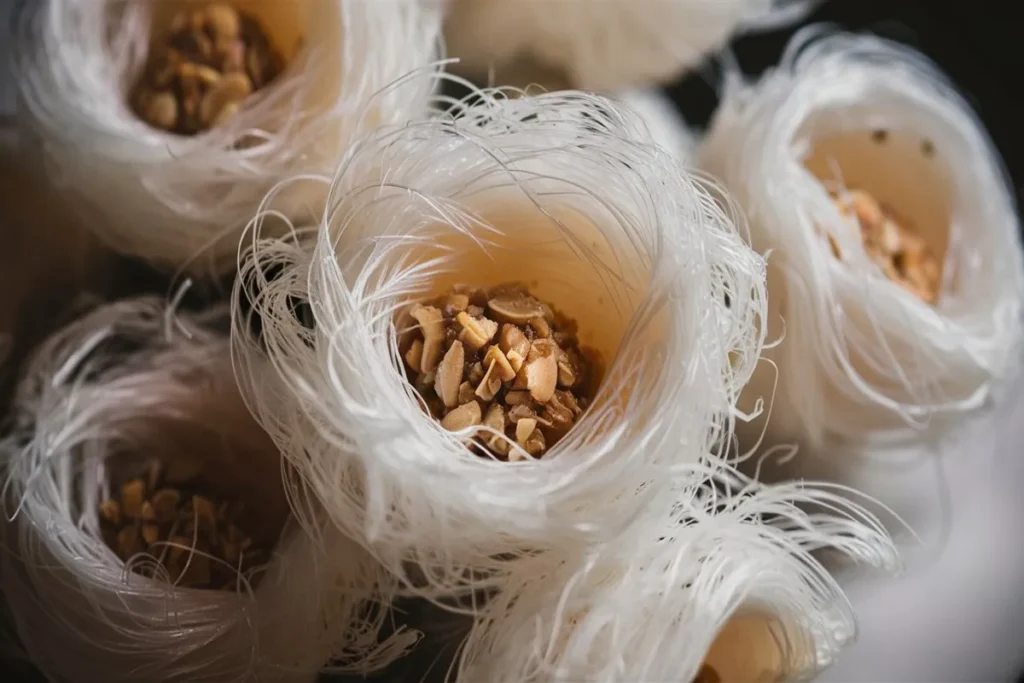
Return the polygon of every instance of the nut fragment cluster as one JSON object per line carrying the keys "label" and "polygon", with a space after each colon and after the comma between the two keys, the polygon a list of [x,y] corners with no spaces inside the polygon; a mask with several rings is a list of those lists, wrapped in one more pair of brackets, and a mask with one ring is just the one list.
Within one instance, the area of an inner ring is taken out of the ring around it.
{"label": "nut fragment cluster", "polygon": [[590,403],[599,377],[596,353],[579,348],[575,323],[529,294],[526,286],[511,284],[487,290],[457,287],[451,294],[429,303],[412,305],[408,329],[400,346],[410,378],[432,415],[450,432],[478,426],[474,442],[490,456],[511,461],[542,457],[577,422]]}
{"label": "nut fragment cluster", "polygon": [[[128,480],[120,486],[118,496],[104,501],[99,506],[100,529],[105,543],[138,574],[155,577],[164,576],[174,585],[190,588],[236,590],[241,575],[251,582],[250,571],[266,563],[267,551],[246,533],[245,503],[220,501],[198,492],[193,482],[179,481],[158,464],[153,464],[147,476]],[[142,553],[157,561],[161,568],[155,568],[152,561],[137,561]]]}
{"label": "nut fragment cluster", "polygon": [[[940,267],[938,259],[927,243],[892,212],[863,190],[852,190],[840,194],[833,193],[833,199],[840,212],[858,225],[866,253],[891,281],[899,285],[927,303],[933,304],[937,300],[940,277]],[[841,261],[842,255],[839,246],[830,234],[829,241],[834,256]]]}
{"label": "nut fragment cluster", "polygon": [[132,96],[132,104],[139,117],[153,127],[182,135],[194,135],[224,123],[238,112],[244,99],[274,79],[283,68],[283,60],[273,49],[265,32],[254,18],[222,2],[194,8],[181,10],[173,19],[165,42],[153,48],[149,63]]}

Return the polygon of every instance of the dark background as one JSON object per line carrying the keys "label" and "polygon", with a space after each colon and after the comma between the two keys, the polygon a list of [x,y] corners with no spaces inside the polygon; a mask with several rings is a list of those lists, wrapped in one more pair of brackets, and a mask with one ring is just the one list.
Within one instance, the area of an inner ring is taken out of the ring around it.
{"label": "dark background", "polygon": [[[851,30],[868,31],[916,48],[936,62],[959,87],[980,115],[1008,165],[1019,197],[1024,180],[1024,131],[1020,124],[1024,107],[1024,94],[1018,89],[1024,62],[1024,39],[1019,30],[1019,7],[1010,2],[1001,3],[979,0],[830,0],[806,18],[803,24],[826,22]],[[667,87],[666,91],[692,126],[704,127],[717,105],[716,91],[717,77],[714,60],[708,60],[703,69]],[[790,37],[799,27],[737,39],[730,47],[747,73],[758,74],[776,62]]]}
{"label": "dark background", "polygon": [[[1018,122],[1024,119],[1024,97],[1018,89],[1024,62],[1024,39],[1019,33],[1018,7],[1011,1],[1002,3],[962,0],[833,0],[824,4],[803,23],[832,22],[843,28],[870,31],[914,47],[930,57],[952,78],[977,110],[1006,161],[1019,197],[1024,183],[1024,132]],[[687,77],[664,88],[690,124],[699,128],[707,123],[715,108],[718,77],[714,59]],[[756,74],[775,63],[794,29],[741,38],[729,46],[746,72]],[[125,289],[133,291],[164,289],[161,275],[141,266],[131,269],[131,281]],[[13,683],[39,680],[0,662],[0,681]],[[439,633],[450,629],[430,627],[438,615],[428,609],[418,615],[426,622],[422,626],[433,633],[424,644],[428,650],[431,642],[439,644]],[[447,643],[434,674],[442,672],[455,648],[449,638],[441,638]],[[423,672],[413,672],[404,666],[394,679],[418,683]],[[426,664],[431,658],[428,652],[421,652],[419,664]]]}

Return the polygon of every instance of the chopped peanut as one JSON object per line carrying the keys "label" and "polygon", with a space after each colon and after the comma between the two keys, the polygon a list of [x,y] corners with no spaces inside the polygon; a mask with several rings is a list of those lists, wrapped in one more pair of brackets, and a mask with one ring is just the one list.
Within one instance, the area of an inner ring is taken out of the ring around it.
{"label": "chopped peanut", "polygon": [[511,460],[542,456],[580,420],[591,397],[598,370],[592,357],[580,350],[576,337],[576,325],[530,295],[522,286],[503,286],[488,292],[461,287],[429,304],[416,304],[409,310],[420,325],[399,343],[413,384],[423,397],[425,404],[448,431],[463,431],[482,424],[473,440],[493,455]]}
{"label": "chopped peanut", "polygon": [[[938,259],[923,240],[869,194],[862,190],[854,190],[846,193],[834,195],[834,200],[839,211],[858,227],[866,254],[879,268],[886,277],[927,303],[933,303],[937,300],[940,281],[940,267]],[[828,235],[832,253],[838,259],[842,259],[838,244],[832,235]]]}

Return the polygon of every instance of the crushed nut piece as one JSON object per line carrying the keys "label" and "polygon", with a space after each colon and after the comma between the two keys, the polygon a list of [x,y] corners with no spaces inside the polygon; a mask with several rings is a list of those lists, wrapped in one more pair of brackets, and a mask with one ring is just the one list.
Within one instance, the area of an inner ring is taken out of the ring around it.
{"label": "crushed nut piece", "polygon": [[106,500],[99,504],[100,530],[104,540],[122,561],[127,562],[143,552],[157,559],[162,568],[155,571],[151,563],[132,563],[133,571],[148,576],[166,576],[167,580],[180,587],[235,590],[239,572],[248,575],[264,560],[262,545],[255,547],[252,539],[242,531],[247,525],[241,514],[245,508],[239,503],[219,502],[206,495],[195,493],[185,496],[180,490],[169,486],[174,467],[152,467],[145,481],[141,478],[133,479],[120,486],[120,500]]}
{"label": "crushed nut piece", "polygon": [[150,546],[156,543],[159,539],[159,526],[156,524],[145,524],[142,529],[142,536],[147,545]]}
{"label": "crushed nut piece", "polygon": [[487,307],[500,322],[519,324],[529,323],[533,318],[543,317],[545,311],[541,304],[538,300],[521,290],[513,290],[499,295],[488,300]]}
{"label": "crushed nut piece", "polygon": [[446,407],[451,408],[458,406],[459,390],[463,377],[465,358],[462,342],[455,341],[449,348],[445,354],[442,361],[438,367],[435,382],[435,391],[442,400]]}
{"label": "crushed nut piece", "polygon": [[485,372],[482,363],[478,361],[471,366],[468,375],[468,379],[472,384],[477,384],[482,380],[485,375]]}
{"label": "crushed nut piece", "polygon": [[241,29],[241,22],[238,13],[231,7],[227,5],[218,3],[205,7],[206,21],[210,26],[214,35],[229,38],[237,37]]}
{"label": "crushed nut piece", "polygon": [[525,361],[525,356],[521,354],[516,350],[512,349],[507,352],[506,357],[510,365],[516,374],[520,372]]}
{"label": "crushed nut piece", "polygon": [[574,421],[577,416],[573,409],[575,400],[569,392],[559,391],[555,391],[550,400],[544,407],[544,412],[545,416],[552,424],[569,425]]}
{"label": "crushed nut piece", "polygon": [[516,376],[516,371],[513,369],[504,353],[496,346],[490,346],[484,356],[483,363],[489,366],[493,364],[495,374],[504,382],[511,381]]}
{"label": "crushed nut piece", "polygon": [[423,347],[419,372],[431,372],[436,368],[442,354],[445,336],[443,313],[436,307],[414,306],[410,315],[419,322],[421,327],[420,331],[423,336],[422,343]]}
{"label": "crushed nut piece", "polygon": [[534,330],[536,336],[543,339],[551,337],[552,332],[549,323],[542,317],[535,317],[530,320],[529,323],[530,328]]}
{"label": "crushed nut piece", "polygon": [[528,454],[535,457],[541,456],[546,449],[545,436],[541,430],[535,430],[528,438],[524,447]]}
{"label": "crushed nut piece", "polygon": [[530,347],[530,343],[528,339],[521,329],[511,324],[505,324],[502,328],[499,343],[500,349],[510,358],[512,353],[517,354],[520,359],[525,359]]}
{"label": "crushed nut piece", "polygon": [[511,385],[512,390],[526,390],[528,387],[528,381],[527,368],[524,362]]}
{"label": "crushed nut piece", "polygon": [[[461,287],[435,301],[412,305],[409,314],[420,323],[399,341],[411,383],[419,391],[430,413],[450,432],[481,426],[473,441],[492,456],[512,461],[541,456],[570,430],[582,416],[596,388],[600,369],[594,353],[581,351],[576,336],[576,325],[529,294],[522,285],[506,285],[487,291]],[[431,365],[427,357],[443,358],[438,364]]]}
{"label": "crushed nut piece", "polygon": [[[536,457],[542,455],[546,448],[545,438],[542,431],[535,429],[531,429],[529,435],[522,440],[516,439],[529,456]],[[510,461],[519,461],[525,459],[520,452],[515,451],[510,453],[509,457]],[[517,434],[518,436],[519,425],[532,422],[536,425],[536,421],[525,419],[517,422]]]}
{"label": "crushed nut piece", "polygon": [[200,124],[205,128],[211,128],[227,119],[224,115],[225,108],[232,108],[232,113],[237,110],[238,104],[252,92],[252,83],[245,74],[234,72],[219,78],[215,77],[208,85],[205,93],[200,101],[198,113]]}
{"label": "crushed nut piece", "polygon": [[458,406],[474,400],[475,390],[473,386],[468,380],[460,384],[458,398]]}
{"label": "crushed nut piece", "polygon": [[560,355],[557,361],[557,384],[562,387],[571,388],[575,383],[577,379],[576,369],[576,365],[569,356],[564,350]]}
{"label": "crushed nut piece", "polygon": [[506,404],[510,406],[528,405],[531,399],[528,391],[510,391],[506,394],[505,399]]}
{"label": "crushed nut piece", "polygon": [[516,442],[525,446],[527,440],[537,427],[537,420],[532,418],[524,418],[517,421],[516,426]]}
{"label": "crushed nut piece", "polygon": [[557,384],[558,373],[557,360],[559,349],[555,343],[547,339],[538,339],[533,342],[524,368],[526,376],[526,387],[535,401],[542,403],[549,401],[553,395]]}
{"label": "crushed nut piece", "polygon": [[178,119],[178,104],[173,94],[169,92],[155,92],[140,96],[140,115],[153,126],[159,128],[172,131],[176,126]]}
{"label": "crushed nut piece", "polygon": [[449,316],[466,310],[469,305],[469,297],[464,294],[454,293],[447,298],[446,309],[450,307],[450,311],[445,310]]}
{"label": "crushed nut piece", "polygon": [[183,135],[193,135],[223,123],[237,112],[245,98],[277,76],[283,68],[283,60],[272,48],[264,30],[256,20],[225,3],[214,3],[205,6],[182,9],[172,20],[165,44],[154,46],[149,63],[131,98],[137,115],[153,127]]}
{"label": "crushed nut piece", "polygon": [[516,424],[520,421],[526,419],[537,419],[537,414],[530,405],[521,404],[519,405],[512,406],[508,413],[508,421],[512,424]]}
{"label": "crushed nut piece", "polygon": [[124,515],[131,518],[138,518],[141,514],[144,497],[144,482],[140,479],[134,479],[121,486],[121,494],[120,507]]}
{"label": "crushed nut piece", "polygon": [[441,423],[444,428],[449,431],[459,431],[481,423],[481,409],[479,404],[475,402],[470,402],[457,407],[452,410],[442,419]]}
{"label": "crushed nut piece", "polygon": [[[502,406],[493,403],[488,410],[483,423],[487,427],[501,434],[505,432],[505,415]],[[486,444],[489,449],[500,455],[507,455],[510,448],[508,441],[492,434],[487,436],[486,440]]]}
{"label": "crushed nut piece", "polygon": [[423,355],[423,341],[417,338],[405,354],[405,359],[410,368],[417,372],[421,372],[421,363]]}
{"label": "crushed nut piece", "polygon": [[460,312],[456,317],[457,322],[464,328],[459,337],[466,340],[467,344],[471,350],[479,350],[489,343],[497,332],[498,328],[498,324],[494,321],[483,318],[476,318],[471,316],[466,312]]}
{"label": "crushed nut piece", "polygon": [[492,401],[500,388],[502,383],[500,376],[493,371],[497,364],[492,361],[489,365],[475,392],[475,394],[485,401]]}
{"label": "crushed nut piece", "polygon": [[[940,265],[938,259],[922,238],[911,230],[889,210],[868,193],[861,190],[853,190],[842,194],[833,194],[833,199],[840,212],[858,226],[865,251],[869,257],[889,279],[927,303],[936,303],[940,281]],[[830,246],[835,257],[841,260],[840,250],[834,238],[829,234]]]}

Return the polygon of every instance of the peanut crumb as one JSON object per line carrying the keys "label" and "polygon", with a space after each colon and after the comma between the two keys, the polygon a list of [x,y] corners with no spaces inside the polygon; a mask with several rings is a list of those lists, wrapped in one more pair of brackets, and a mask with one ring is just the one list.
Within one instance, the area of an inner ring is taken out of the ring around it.
{"label": "peanut crumb", "polygon": [[480,405],[475,402],[469,402],[454,408],[445,415],[441,422],[442,426],[449,431],[459,431],[481,423],[481,412]]}
{"label": "peanut crumb", "polygon": [[435,391],[446,407],[453,408],[459,405],[459,387],[461,387],[464,370],[465,353],[461,342],[455,341],[447,350],[437,370],[435,381]]}
{"label": "peanut crumb", "polygon": [[[865,191],[855,189],[841,194],[833,194],[833,199],[840,212],[859,228],[860,235],[867,255],[880,269],[886,277],[927,303],[934,304],[937,300],[940,281],[940,265],[939,260],[923,239],[909,227],[906,221],[900,219],[890,210]],[[843,260],[837,243],[832,235],[828,235],[831,251],[836,258]]]}
{"label": "peanut crumb", "polygon": [[481,426],[472,444],[491,456],[512,461],[541,457],[579,421],[589,404],[600,377],[600,368],[596,354],[579,346],[575,323],[531,295],[522,285],[505,285],[486,290],[461,287],[433,301],[415,304],[409,310],[414,323],[402,339],[402,357],[409,377],[433,416],[450,432]]}
{"label": "peanut crumb", "polygon": [[283,59],[273,48],[264,29],[254,17],[225,3],[218,2],[181,9],[172,19],[169,32],[162,43],[152,46],[148,65],[131,95],[132,106],[141,119],[155,128],[182,135],[194,135],[223,124],[238,112],[247,97],[276,78],[284,68]]}
{"label": "peanut crumb", "polygon": [[[99,505],[100,530],[103,538],[121,560],[127,562],[140,553],[145,553],[158,560],[162,570],[154,570],[151,563],[132,563],[135,573],[153,577],[166,575],[171,583],[184,588],[235,590],[239,572],[246,576],[267,560],[266,550],[242,530],[249,526],[243,504],[217,500],[196,490],[193,482],[182,482],[171,478],[173,468],[154,466],[146,478],[131,479],[120,486],[118,498],[102,501]],[[178,485],[191,492],[186,496]]]}

